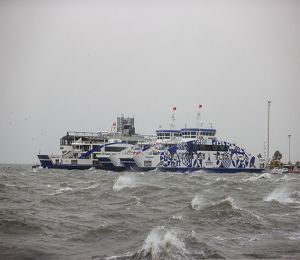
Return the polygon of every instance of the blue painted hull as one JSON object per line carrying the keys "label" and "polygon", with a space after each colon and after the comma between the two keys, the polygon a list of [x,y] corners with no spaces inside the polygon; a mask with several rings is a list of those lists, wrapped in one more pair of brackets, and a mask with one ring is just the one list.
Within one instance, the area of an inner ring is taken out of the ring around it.
{"label": "blue painted hull", "polygon": [[79,165],[61,164],[53,164],[51,160],[48,155],[38,155],[39,161],[40,159],[41,166],[42,168],[57,169],[77,170],[86,170],[91,168],[94,167],[92,164],[83,165]]}
{"label": "blue painted hull", "polygon": [[109,164],[108,163],[106,164],[102,164],[95,167],[97,169],[110,171],[119,172],[125,171],[126,169],[125,167],[119,166],[117,167],[112,164],[113,163]]}
{"label": "blue painted hull", "polygon": [[251,169],[247,168],[201,168],[189,167],[185,168],[169,167],[159,167],[158,169],[159,171],[168,172],[191,172],[198,171],[202,170],[209,173],[239,173],[243,172],[252,173],[260,173],[264,171],[264,169],[260,169],[252,168]]}

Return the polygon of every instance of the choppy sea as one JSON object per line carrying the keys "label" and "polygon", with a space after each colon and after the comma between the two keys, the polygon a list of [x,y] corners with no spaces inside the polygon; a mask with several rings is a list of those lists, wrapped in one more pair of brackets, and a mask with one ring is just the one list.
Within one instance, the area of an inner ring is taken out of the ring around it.
{"label": "choppy sea", "polygon": [[117,173],[92,169],[84,171],[72,170],[31,169],[31,165],[0,165],[0,259],[177,259],[236,259],[275,258],[300,259],[300,175],[292,174],[279,175],[269,173],[257,174],[217,174],[200,172],[183,174],[153,172]]}

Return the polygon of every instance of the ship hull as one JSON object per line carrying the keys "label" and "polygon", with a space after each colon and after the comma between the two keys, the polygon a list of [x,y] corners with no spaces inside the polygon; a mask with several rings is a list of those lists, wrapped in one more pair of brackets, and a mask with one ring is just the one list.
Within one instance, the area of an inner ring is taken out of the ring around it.
{"label": "ship hull", "polygon": [[247,168],[197,168],[193,167],[189,168],[188,167],[184,168],[172,167],[159,167],[158,169],[159,171],[168,172],[190,172],[203,171],[209,173],[233,173],[231,174],[238,173],[262,173],[264,170],[265,169]]}

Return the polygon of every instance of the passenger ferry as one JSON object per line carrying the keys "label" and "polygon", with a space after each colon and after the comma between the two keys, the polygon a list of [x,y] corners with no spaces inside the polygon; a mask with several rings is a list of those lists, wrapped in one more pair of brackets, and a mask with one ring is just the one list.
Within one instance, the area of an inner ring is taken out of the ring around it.
{"label": "passenger ferry", "polygon": [[41,167],[46,168],[71,169],[88,169],[94,167],[106,169],[105,158],[109,153],[117,153],[136,144],[141,140],[143,140],[147,137],[135,133],[134,118],[130,117],[126,118],[123,115],[117,118],[117,125],[114,122],[112,131],[108,132],[78,132],[70,131],[60,139],[60,145],[61,155],[51,155],[39,154],[38,157],[39,158]]}
{"label": "passenger ferry", "polygon": [[210,128],[203,128],[202,125],[200,110],[203,106],[199,105],[199,111],[197,115],[197,124],[201,126],[196,128],[184,128],[180,130],[167,130],[157,131],[157,142],[149,149],[132,157],[134,161],[137,169],[144,171],[156,169],[163,171],[197,171],[201,170],[215,172],[228,172],[232,173],[241,172],[262,172],[265,168],[265,160],[260,156],[255,156],[246,152],[246,150],[230,142],[218,140],[216,136],[216,129]]}
{"label": "passenger ferry", "polygon": [[262,172],[265,168],[265,160],[259,156],[255,156],[246,152],[246,150],[232,143],[218,140],[215,136],[216,132],[216,129],[197,128],[185,128],[180,130],[182,139],[181,141],[167,147],[156,144],[148,150],[142,153],[133,156],[137,168],[143,171],[157,169],[161,171],[178,171],[182,172],[191,171],[197,171],[201,170],[215,172],[228,172],[232,173],[239,172]]}

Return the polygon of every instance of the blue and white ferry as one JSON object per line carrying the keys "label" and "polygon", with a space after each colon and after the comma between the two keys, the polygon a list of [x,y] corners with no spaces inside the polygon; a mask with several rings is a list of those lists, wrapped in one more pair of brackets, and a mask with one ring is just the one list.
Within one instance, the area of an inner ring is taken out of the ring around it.
{"label": "blue and white ferry", "polygon": [[160,162],[157,166],[158,169],[164,171],[197,171],[202,170],[206,171],[223,173],[224,172],[232,173],[241,172],[262,172],[265,168],[265,160],[260,156],[256,156],[246,152],[246,150],[232,143],[219,140],[215,137],[216,133],[216,129],[194,128],[181,129],[183,139],[189,139],[191,140],[184,141],[166,150],[160,154]]}
{"label": "blue and white ferry", "polygon": [[[199,105],[199,110],[197,114],[197,124],[201,127],[193,128],[184,128],[180,130],[157,130],[157,142],[149,149],[143,152],[133,156],[136,168],[143,171],[157,169],[161,171],[199,171],[201,170],[213,172],[228,172],[232,173],[241,172],[262,172],[265,168],[265,160],[260,155],[256,156],[246,152],[246,150],[233,143],[217,139],[216,134],[216,129],[210,128],[203,128],[200,111],[203,105]],[[175,126],[175,118],[173,113],[171,125],[174,129]]]}
{"label": "blue and white ferry", "polygon": [[184,128],[180,130],[181,136],[181,141],[167,147],[156,144],[142,153],[133,156],[137,168],[143,171],[157,169],[161,171],[178,171],[182,172],[191,171],[197,171],[201,170],[215,172],[227,172],[231,173],[242,172],[262,172],[265,168],[265,160],[259,156],[255,156],[249,153],[247,153],[245,149],[241,148],[235,144],[229,142],[218,140],[216,137],[216,129],[204,128]]}
{"label": "blue and white ferry", "polygon": [[113,123],[113,129],[109,132],[80,132],[70,131],[60,139],[60,146],[61,154],[57,155],[39,154],[38,157],[40,161],[40,166],[44,168],[71,169],[88,169],[94,167],[106,169],[105,158],[108,154],[118,153],[123,150],[136,144],[145,138],[144,136],[135,133],[134,122],[134,118],[124,118],[123,115],[117,118],[117,124]]}

